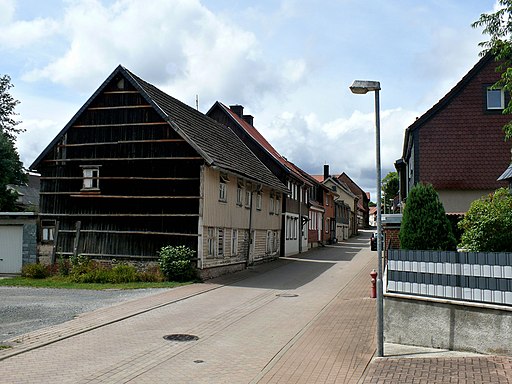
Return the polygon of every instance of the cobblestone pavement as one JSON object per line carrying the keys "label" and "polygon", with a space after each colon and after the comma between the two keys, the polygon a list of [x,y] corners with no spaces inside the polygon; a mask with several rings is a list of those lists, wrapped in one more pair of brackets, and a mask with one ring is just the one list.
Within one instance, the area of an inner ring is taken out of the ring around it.
{"label": "cobblestone pavement", "polygon": [[[340,245],[312,250],[297,257],[287,258],[205,283],[186,286],[84,314],[66,323],[43,329],[9,340],[12,348],[0,350],[0,383],[323,383],[511,383],[511,359],[503,357],[397,358],[372,358],[375,351],[375,300],[369,299],[369,273],[376,263],[375,254],[368,249],[369,232]],[[168,341],[163,337],[171,334],[187,334],[198,338],[191,341]]]}

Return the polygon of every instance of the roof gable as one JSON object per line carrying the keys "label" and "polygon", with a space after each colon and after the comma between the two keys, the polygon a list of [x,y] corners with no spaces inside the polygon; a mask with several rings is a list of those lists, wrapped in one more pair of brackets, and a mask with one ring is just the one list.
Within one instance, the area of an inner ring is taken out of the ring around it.
{"label": "roof gable", "polygon": [[119,65],[52,141],[33,163],[29,168],[36,169],[39,163],[58,142],[62,137],[73,125],[95,99],[117,76],[121,76],[131,84],[154,109],[184,140],[188,142],[205,161],[209,165],[217,166],[225,170],[283,191],[287,189],[259,160],[231,130],[206,116],[198,111],[165,93],[151,84],[143,80],[125,68]]}

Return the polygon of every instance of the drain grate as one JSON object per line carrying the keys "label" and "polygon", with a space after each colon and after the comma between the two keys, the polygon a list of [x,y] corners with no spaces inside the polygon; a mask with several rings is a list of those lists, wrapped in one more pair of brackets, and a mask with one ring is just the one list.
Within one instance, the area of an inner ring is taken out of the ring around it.
{"label": "drain grate", "polygon": [[276,294],[276,296],[281,297],[289,298],[293,297],[297,297],[299,296],[298,294],[284,293],[279,293],[281,294]]}
{"label": "drain grate", "polygon": [[186,334],[169,334],[171,335],[167,335],[163,336],[164,339],[168,341],[177,341],[181,342],[194,341],[199,339],[199,337],[194,335]]}

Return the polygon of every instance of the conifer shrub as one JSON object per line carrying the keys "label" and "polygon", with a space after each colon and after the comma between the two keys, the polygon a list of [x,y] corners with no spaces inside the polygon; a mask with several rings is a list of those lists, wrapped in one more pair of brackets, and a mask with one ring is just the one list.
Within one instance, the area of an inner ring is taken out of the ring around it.
{"label": "conifer shrub", "polygon": [[436,191],[431,184],[425,184],[419,183],[412,188],[408,196],[404,211],[399,235],[401,248],[409,250],[436,250],[451,251],[456,249],[456,240],[453,234],[451,225],[447,217],[443,206]]}
{"label": "conifer shrub", "polygon": [[466,251],[477,252],[512,252],[512,196],[506,188],[501,188],[493,193],[478,200],[473,201],[463,220],[459,223],[459,227],[463,230],[460,247]]}

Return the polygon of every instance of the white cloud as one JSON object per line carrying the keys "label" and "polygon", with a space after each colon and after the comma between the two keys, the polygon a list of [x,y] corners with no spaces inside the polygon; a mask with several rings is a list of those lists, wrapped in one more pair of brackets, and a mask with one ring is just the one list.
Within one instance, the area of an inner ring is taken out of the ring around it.
{"label": "white cloud", "polygon": [[[321,122],[315,114],[311,113],[303,115],[289,112],[284,112],[271,122],[268,129],[262,132],[272,145],[284,156],[306,171],[312,174],[321,174],[323,164],[328,163],[332,174],[337,174],[345,172],[358,181],[363,189],[375,194],[375,116],[373,112],[365,113],[355,110],[349,118],[341,118],[325,122]],[[401,157],[404,129],[414,121],[414,117],[419,114],[415,111],[405,111],[398,108],[381,111],[381,158],[383,177],[390,171],[394,171],[394,162]]]}
{"label": "white cloud", "polygon": [[53,20],[45,18],[39,18],[29,21],[20,20],[16,22],[14,19],[16,7],[15,1],[5,0],[0,0],[0,26],[3,30],[0,34],[0,47],[20,49],[40,41],[45,38],[54,34],[57,30],[58,23]]}

